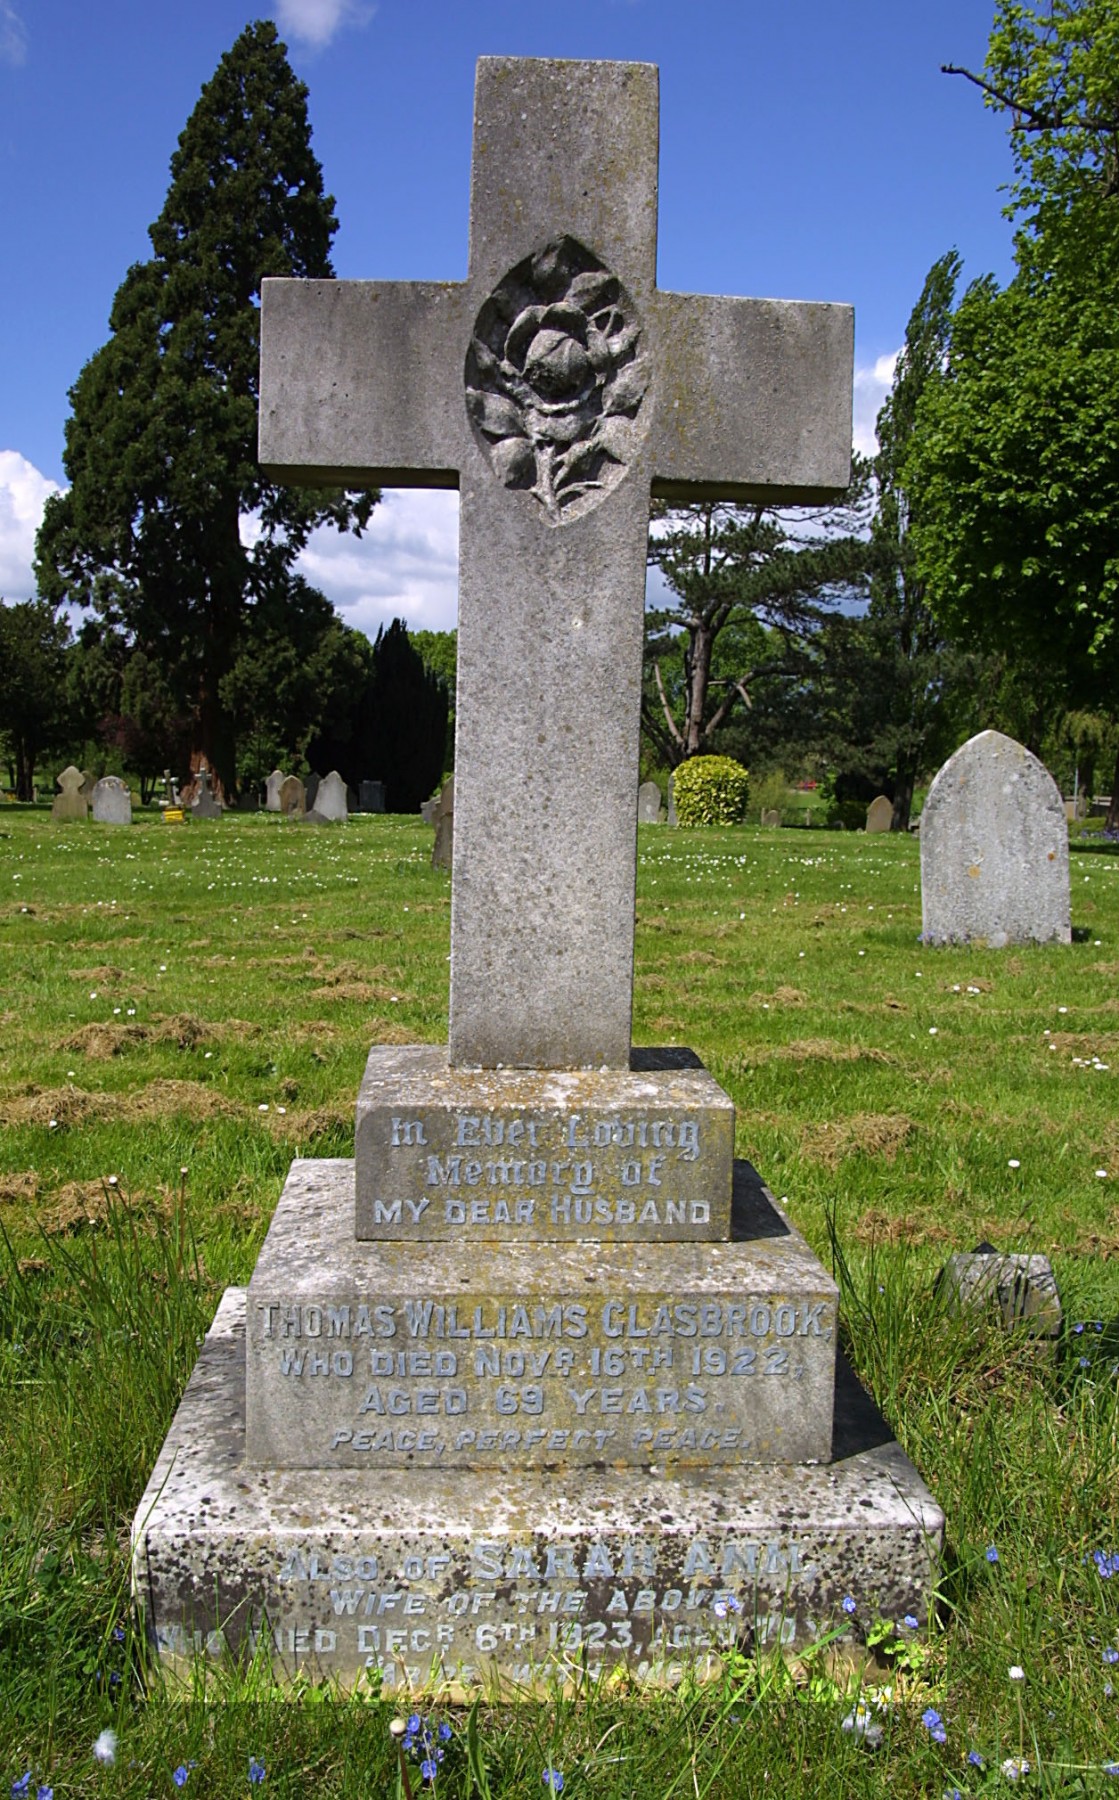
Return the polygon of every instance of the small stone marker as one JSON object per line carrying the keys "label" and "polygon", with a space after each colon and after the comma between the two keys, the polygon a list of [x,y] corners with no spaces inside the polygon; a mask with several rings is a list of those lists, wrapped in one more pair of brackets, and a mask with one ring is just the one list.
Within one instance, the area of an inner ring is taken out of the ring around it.
{"label": "small stone marker", "polygon": [[284,817],[301,819],[305,816],[306,804],[304,784],[299,777],[292,775],[285,777],[280,789],[280,803],[279,810]]}
{"label": "small stone marker", "polygon": [[289,778],[280,770],[275,768],[267,778],[266,785],[265,811],[278,812],[282,811],[281,800],[281,794],[285,781]]}
{"label": "small stone marker", "polygon": [[453,774],[445,783],[434,805],[431,820],[435,828],[435,838],[432,854],[432,868],[452,869],[453,864],[454,826],[454,801],[455,779]]}
{"label": "small stone marker", "polygon": [[1001,1253],[988,1243],[981,1243],[970,1253],[953,1255],[941,1272],[937,1285],[953,1310],[996,1310],[1004,1328],[1023,1324],[1031,1336],[1053,1338],[1059,1336],[1063,1310],[1050,1260],[1042,1254]]}
{"label": "small stone marker", "polygon": [[305,805],[309,812],[314,809],[321,778],[316,771],[311,771],[308,776],[305,785]]}
{"label": "small stone marker", "polygon": [[866,832],[875,834],[891,831],[893,816],[893,803],[887,796],[879,795],[870,804],[867,810],[865,828]]}
{"label": "small stone marker", "polygon": [[768,828],[779,828],[782,823],[782,815],[779,809],[762,809],[760,821],[762,826]]}
{"label": "small stone marker", "polygon": [[[282,1680],[310,1674],[416,1694],[433,1680],[449,1698],[511,1683],[521,1695],[626,1666],[636,1680],[662,1685],[717,1672],[723,1648],[810,1643],[832,1626],[848,1593],[864,1617],[927,1613],[944,1516],[836,1357],[837,1287],[747,1164],[733,1162],[733,1105],[689,1050],[630,1047],[643,598],[650,497],[812,501],[846,487],[850,453],[851,321],[846,309],[659,293],[655,286],[657,72],[646,65],[486,59],[478,63],[469,278],[466,283],[266,282],[262,330],[261,463],[298,483],[460,486],[461,504],[456,776],[439,797],[436,833],[454,833],[449,1047],[375,1045],[358,1095],[355,1158],[294,1163],[247,1292],[227,1291],[134,1526],[135,1590],[165,1671],[185,1673],[194,1646],[262,1647]],[[545,704],[513,704],[528,668]]]}
{"label": "small stone marker", "polygon": [[81,792],[89,803],[92,799],[93,789],[96,784],[95,779],[88,771],[82,771]]}
{"label": "small stone marker", "polygon": [[990,729],[970,738],[942,767],[929,790],[921,816],[920,849],[924,941],[929,943],[984,942],[994,949],[1017,943],[1071,942],[1067,825],[1059,791],[1045,767],[1023,745]]}
{"label": "small stone marker", "polygon": [[57,782],[60,791],[52,800],[51,817],[53,821],[60,822],[85,821],[88,816],[88,805],[84,790],[83,773],[71,764],[58,775]]}
{"label": "small stone marker", "polygon": [[211,778],[209,769],[205,766],[201,766],[196,774],[197,791],[190,808],[192,819],[221,819],[223,808],[213,793],[210,784]]}
{"label": "small stone marker", "polygon": [[91,807],[94,822],[116,825],[130,825],[132,821],[132,809],[130,792],[125,783],[120,777],[110,775],[100,779],[93,788]]}
{"label": "small stone marker", "polygon": [[656,782],[647,781],[638,788],[638,823],[659,823],[663,821],[662,798],[660,788]]}
{"label": "small stone marker", "polygon": [[385,785],[383,781],[368,779],[363,779],[359,787],[359,810],[364,813],[384,814],[385,809]]}
{"label": "small stone marker", "polygon": [[674,786],[675,772],[669,775],[668,786],[667,809],[667,823],[670,828],[678,828],[678,818],[676,808]]}
{"label": "small stone marker", "polygon": [[332,771],[324,778],[317,781],[313,814],[309,810],[307,818],[314,816],[318,822],[326,823],[345,822],[349,811],[346,784],[337,771]]}

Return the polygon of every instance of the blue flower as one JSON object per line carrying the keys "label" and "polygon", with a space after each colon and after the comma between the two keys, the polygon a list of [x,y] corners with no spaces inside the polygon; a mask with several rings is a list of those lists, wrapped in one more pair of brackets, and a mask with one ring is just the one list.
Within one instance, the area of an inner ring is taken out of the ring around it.
{"label": "blue flower", "polygon": [[856,1603],[854,1599],[851,1595],[846,1595],[842,1602],[842,1610],[849,1615],[855,1614],[856,1609]]}
{"label": "blue flower", "polygon": [[432,1759],[428,1758],[423,1761],[420,1766],[420,1773],[423,1779],[434,1781],[437,1773],[437,1763]]}
{"label": "blue flower", "polygon": [[180,1765],[173,1771],[172,1778],[176,1787],[181,1788],[185,1785],[188,1778],[189,1771],[186,1765]]}
{"label": "blue flower", "polygon": [[36,1800],[53,1800],[53,1788],[49,1785],[41,1784],[37,1786],[36,1795]]}
{"label": "blue flower", "polygon": [[919,1620],[914,1614],[906,1614],[903,1619],[904,1626],[911,1630],[915,1630],[919,1628]]}
{"label": "blue flower", "polygon": [[1083,1333],[1085,1327],[1083,1322],[1080,1322],[1073,1325],[1072,1329],[1074,1333],[1078,1335]]}
{"label": "blue flower", "polygon": [[446,1721],[439,1723],[438,1734],[441,1740],[445,1742],[450,1740],[452,1736],[452,1729]]}
{"label": "blue flower", "polygon": [[989,1564],[996,1564],[1000,1561],[998,1549],[993,1543],[987,1547],[985,1554],[986,1559]]}
{"label": "blue flower", "polygon": [[254,1757],[249,1757],[248,1776],[250,1784],[256,1785],[264,1781],[266,1772],[265,1766]]}
{"label": "blue flower", "polygon": [[1081,1369],[1085,1369],[1090,1366],[1089,1357],[1080,1357],[1078,1360],[1078,1365]]}
{"label": "blue flower", "polygon": [[1103,1661],[1107,1664],[1113,1664],[1119,1661],[1119,1650],[1111,1646],[1106,1646],[1103,1651]]}
{"label": "blue flower", "polygon": [[1102,1765],[1102,1772],[1110,1776],[1119,1776],[1119,1762],[1109,1762]]}
{"label": "blue flower", "polygon": [[982,1770],[985,1766],[985,1761],[982,1755],[976,1750],[970,1750],[967,1754],[967,1762],[972,1766]]}
{"label": "blue flower", "polygon": [[1119,1551],[1110,1554],[1102,1550],[1097,1550],[1092,1553],[1092,1558],[1102,1579],[1108,1579],[1115,1574],[1119,1574]]}
{"label": "blue flower", "polygon": [[27,1770],[20,1779],[11,1783],[11,1792],[12,1800],[24,1800],[29,1792],[31,1777],[31,1771]]}
{"label": "blue flower", "polygon": [[406,1731],[410,1734],[414,1735],[419,1733],[422,1727],[422,1717],[418,1713],[414,1713],[408,1717],[406,1724]]}
{"label": "blue flower", "polygon": [[926,1727],[930,1729],[942,1723],[942,1718],[938,1711],[933,1707],[929,1707],[923,1712],[921,1721]]}
{"label": "blue flower", "polygon": [[112,1640],[118,1644],[125,1642],[125,1632],[122,1626],[117,1625],[112,1632]]}
{"label": "blue flower", "polygon": [[557,1794],[562,1791],[564,1786],[564,1776],[562,1772],[549,1766],[543,1771],[542,1778],[543,1784]]}

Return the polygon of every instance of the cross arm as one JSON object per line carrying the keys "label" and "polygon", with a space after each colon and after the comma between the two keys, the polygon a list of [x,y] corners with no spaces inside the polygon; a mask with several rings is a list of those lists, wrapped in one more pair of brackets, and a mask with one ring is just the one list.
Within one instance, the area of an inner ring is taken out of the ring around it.
{"label": "cross arm", "polygon": [[852,427],[853,309],[847,306],[661,292],[654,296],[653,323],[654,354],[660,375],[653,453],[653,496],[679,502],[723,499],[772,504],[812,504],[837,498],[849,484]]}
{"label": "cross arm", "polygon": [[463,400],[463,358],[472,323],[465,284],[268,279],[262,289],[259,459],[266,473],[279,480],[306,485],[457,487],[469,433]]}

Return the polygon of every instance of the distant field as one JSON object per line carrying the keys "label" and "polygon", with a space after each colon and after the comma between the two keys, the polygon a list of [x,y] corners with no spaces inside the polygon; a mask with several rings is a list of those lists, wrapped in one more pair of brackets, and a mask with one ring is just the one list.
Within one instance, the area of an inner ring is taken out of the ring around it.
{"label": "distant field", "polygon": [[[639,1707],[603,1696],[552,1708],[480,1715],[492,1795],[539,1793],[543,1765],[565,1768],[567,1794],[747,1794],[771,1770],[773,1794],[818,1794],[824,1768],[838,1793],[978,1793],[986,1779],[965,1753],[1031,1759],[1046,1791],[1119,1791],[1099,1765],[1119,1755],[1119,1657],[1119,1505],[1119,853],[1082,840],[1071,850],[1073,945],[994,952],[923,947],[916,839],[802,831],[643,829],[640,838],[634,1041],[691,1044],[736,1101],[738,1154],[751,1158],[825,1259],[843,1256],[845,1331],[858,1368],[949,1515],[943,1608],[926,1650],[896,1666],[887,1742],[873,1755],[840,1726],[851,1705],[823,1677],[815,1690],[731,1672],[725,1692]],[[320,831],[260,815],[213,824],[53,827],[44,813],[5,808],[0,820],[0,1782],[51,1778],[57,1800],[70,1792],[168,1793],[177,1763],[200,1792],[240,1792],[251,1753],[283,1792],[391,1793],[391,1762],[381,1706],[187,1707],[137,1703],[126,1596],[125,1531],[221,1288],[247,1280],[292,1155],[347,1155],[357,1086],[370,1044],[446,1037],[450,879],[429,867],[431,833],[415,819],[363,817]],[[930,1291],[944,1255],[979,1241],[1051,1254],[1069,1326],[1055,1358],[941,1314]],[[485,1792],[457,1750],[436,1785],[446,1795]],[[88,1746],[108,1723],[121,1733],[117,1768],[95,1772]],[[950,1722],[945,1746],[920,1721],[930,1703]]]}

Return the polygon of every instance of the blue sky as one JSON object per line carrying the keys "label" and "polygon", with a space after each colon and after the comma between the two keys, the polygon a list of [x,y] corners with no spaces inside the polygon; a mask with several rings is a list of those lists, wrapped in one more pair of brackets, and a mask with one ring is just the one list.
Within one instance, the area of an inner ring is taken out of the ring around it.
{"label": "blue sky", "polygon": [[[30,547],[45,495],[65,480],[62,459],[68,388],[105,337],[111,299],[129,263],[150,253],[146,230],[162,206],[175,139],[221,55],[252,17],[275,17],[308,90],[314,142],[340,221],[333,259],[339,277],[459,279],[465,276],[473,68],[481,53],[618,58],[657,62],[661,76],[659,284],[673,289],[852,302],[856,310],[856,440],[866,449],[910,311],[931,261],[954,244],[964,258],[966,277],[1011,274],[1011,240],[999,190],[1011,174],[1006,128],[967,83],[938,73],[942,61],[981,66],[994,0],[698,0],[360,0],[160,0],[0,0],[0,596],[16,601],[31,594]],[[362,542],[319,533],[305,567],[349,621],[371,632],[398,613],[416,627],[454,624],[457,496],[444,494],[390,494]]]}

